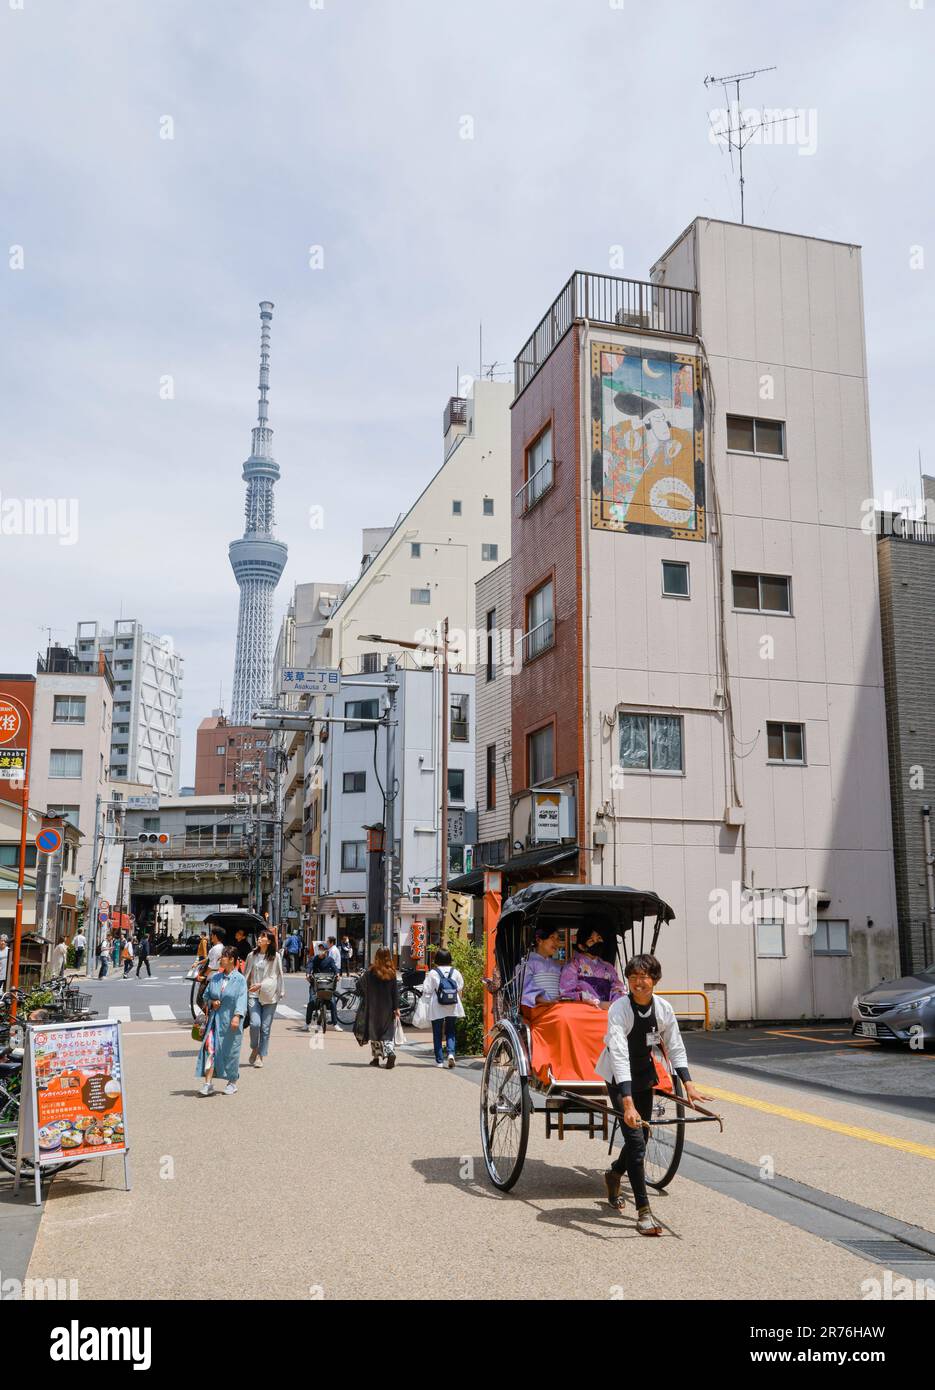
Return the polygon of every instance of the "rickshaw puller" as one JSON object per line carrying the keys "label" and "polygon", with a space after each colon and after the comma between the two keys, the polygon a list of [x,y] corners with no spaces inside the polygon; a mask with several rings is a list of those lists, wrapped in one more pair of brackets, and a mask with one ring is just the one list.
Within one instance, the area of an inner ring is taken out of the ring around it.
{"label": "rickshaw puller", "polygon": [[627,1172],[637,1210],[637,1232],[646,1236],[660,1236],[662,1229],[649,1208],[644,1166],[646,1143],[643,1121],[651,1120],[657,1078],[653,1048],[663,1041],[671,1063],[684,1086],[687,1098],[697,1103],[707,1098],[693,1086],[687,1064],[687,1056],[674,1010],[667,1000],[653,994],[662,972],[657,958],[643,953],[628,960],[624,971],[630,994],[610,1005],[605,1046],[596,1064],[596,1071],[606,1080],[612,1105],[624,1115],[622,1152],[604,1175],[609,1203],[618,1211],[623,1209],[624,1201],[619,1192],[623,1173]]}

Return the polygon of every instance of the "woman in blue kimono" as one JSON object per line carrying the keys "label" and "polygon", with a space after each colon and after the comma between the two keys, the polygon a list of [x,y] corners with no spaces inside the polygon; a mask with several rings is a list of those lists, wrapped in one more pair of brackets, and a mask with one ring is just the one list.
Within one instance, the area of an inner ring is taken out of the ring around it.
{"label": "woman in blue kimono", "polygon": [[218,972],[212,975],[205,990],[203,1003],[209,1018],[196,1066],[196,1075],[205,1078],[199,1094],[206,1096],[214,1093],[212,1082],[215,1074],[227,1082],[224,1094],[236,1094],[240,1065],[240,1053],[243,1034],[242,1024],[247,1008],[247,987],[244,977],[238,968],[238,953],[235,947],[225,947],[220,959]]}

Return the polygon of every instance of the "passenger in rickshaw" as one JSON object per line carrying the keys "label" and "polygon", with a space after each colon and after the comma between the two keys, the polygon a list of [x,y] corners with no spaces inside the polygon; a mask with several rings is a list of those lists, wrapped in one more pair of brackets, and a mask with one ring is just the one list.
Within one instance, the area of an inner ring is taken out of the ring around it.
{"label": "passenger in rickshaw", "polygon": [[553,958],[560,945],[560,926],[543,923],[535,929],[535,947],[517,967],[515,978],[522,978],[522,990],[521,1005],[531,1007],[556,1001],[560,998],[561,963]]}
{"label": "passenger in rickshaw", "polygon": [[604,941],[603,934],[592,925],[582,925],[577,931],[572,959],[562,968],[560,980],[560,998],[564,1001],[573,1001],[589,1003],[606,1010],[614,1002],[627,993],[626,988],[613,965],[602,958],[599,953]]}
{"label": "passenger in rickshaw", "polygon": [[653,1088],[658,1084],[654,1049],[663,1043],[671,1066],[682,1081],[688,1100],[698,1103],[707,1099],[692,1083],[687,1064],[687,1056],[673,1008],[668,1001],[653,994],[661,975],[661,966],[654,955],[640,953],[626,962],[625,975],[630,992],[611,1005],[608,1015],[605,1046],[594,1068],[607,1082],[612,1106],[624,1115],[623,1146],[617,1159],[604,1175],[609,1203],[618,1211],[624,1209],[620,1189],[623,1172],[628,1176],[637,1210],[637,1232],[644,1236],[660,1236],[662,1229],[649,1208],[644,1167],[646,1144],[644,1122],[650,1122],[653,1109]]}

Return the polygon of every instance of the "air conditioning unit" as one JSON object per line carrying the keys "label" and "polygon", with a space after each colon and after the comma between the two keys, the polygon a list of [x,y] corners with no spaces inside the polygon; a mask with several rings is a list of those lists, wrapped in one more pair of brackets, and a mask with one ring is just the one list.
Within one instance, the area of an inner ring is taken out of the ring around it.
{"label": "air conditioning unit", "polygon": [[617,325],[623,327],[647,329],[652,327],[650,315],[637,313],[627,309],[620,309],[615,313],[614,320]]}

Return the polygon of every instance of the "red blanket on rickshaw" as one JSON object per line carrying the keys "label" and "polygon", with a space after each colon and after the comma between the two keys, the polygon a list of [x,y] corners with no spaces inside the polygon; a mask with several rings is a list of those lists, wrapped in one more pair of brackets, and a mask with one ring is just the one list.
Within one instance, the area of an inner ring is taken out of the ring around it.
{"label": "red blanket on rickshaw", "polygon": [[599,1082],[603,1080],[595,1071],[594,1066],[603,1048],[607,1024],[607,1011],[579,1002],[555,1002],[531,1007],[523,1006],[522,1013],[530,1027],[532,1046],[531,1067],[543,1082],[548,1082],[549,1068],[555,1080]]}

